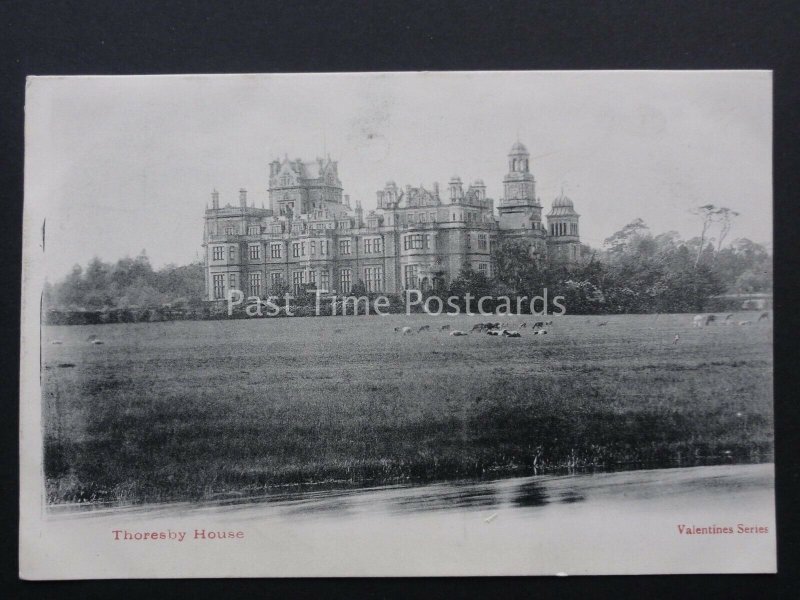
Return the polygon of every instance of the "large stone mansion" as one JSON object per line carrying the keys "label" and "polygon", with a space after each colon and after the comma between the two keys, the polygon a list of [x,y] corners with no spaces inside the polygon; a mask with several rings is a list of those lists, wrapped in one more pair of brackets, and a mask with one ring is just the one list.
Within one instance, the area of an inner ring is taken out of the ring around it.
{"label": "large stone mansion", "polygon": [[504,193],[495,213],[494,200],[486,197],[486,187],[481,179],[467,186],[455,175],[442,194],[437,182],[429,190],[421,186],[400,188],[391,180],[377,195],[377,208],[365,214],[358,200],[352,208],[349,196],[344,194],[336,160],[318,159],[314,162],[276,160],[269,164],[269,209],[248,205],[246,190],[240,190],[238,206],[220,206],[218,191],[212,193],[212,207],[206,209],[204,234],[206,289],[207,300],[222,300],[230,289],[240,289],[245,295],[263,297],[287,289],[296,294],[311,287],[347,295],[359,279],[370,292],[398,293],[405,289],[445,289],[465,265],[492,277],[494,248],[501,239],[518,238],[530,243],[532,261],[546,257],[564,264],[576,261],[579,255],[579,218],[570,199],[562,194],[555,199],[543,225],[541,200],[536,196],[536,182],[529,165],[529,153],[523,144],[515,142],[508,156],[508,172],[503,181]]}

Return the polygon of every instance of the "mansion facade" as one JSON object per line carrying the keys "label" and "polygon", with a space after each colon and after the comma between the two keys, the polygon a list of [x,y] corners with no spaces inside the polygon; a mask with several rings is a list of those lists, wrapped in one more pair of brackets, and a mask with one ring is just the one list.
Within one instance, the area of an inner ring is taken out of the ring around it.
{"label": "mansion facade", "polygon": [[503,181],[504,194],[495,211],[494,200],[486,197],[486,187],[481,179],[465,186],[459,177],[452,177],[444,191],[435,182],[431,189],[407,186],[400,188],[391,180],[377,194],[377,209],[365,213],[358,200],[353,207],[343,191],[336,161],[321,158],[313,162],[276,160],[269,164],[269,209],[248,205],[246,189],[239,190],[239,204],[220,206],[218,191],[212,193],[212,206],[206,209],[204,234],[206,298],[211,301],[225,299],[229,290],[240,290],[247,296],[263,297],[288,291],[296,295],[310,287],[342,295],[348,294],[360,280],[368,292],[399,293],[406,289],[445,289],[465,266],[492,277],[494,250],[502,239],[522,239],[531,247],[531,259],[570,263],[578,260],[580,248],[578,217],[571,200],[562,194],[554,200],[544,223],[542,219],[542,203],[536,195],[536,182],[530,170],[529,153],[523,144],[516,142],[508,156],[508,172]]}

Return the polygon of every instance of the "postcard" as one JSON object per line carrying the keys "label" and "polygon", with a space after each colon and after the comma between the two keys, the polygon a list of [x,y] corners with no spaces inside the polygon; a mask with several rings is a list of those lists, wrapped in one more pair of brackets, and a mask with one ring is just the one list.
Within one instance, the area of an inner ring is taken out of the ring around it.
{"label": "postcard", "polygon": [[551,71],[31,77],[27,80],[21,371],[20,577],[35,580],[135,578],[775,573],[772,263],[772,73],[767,71]]}

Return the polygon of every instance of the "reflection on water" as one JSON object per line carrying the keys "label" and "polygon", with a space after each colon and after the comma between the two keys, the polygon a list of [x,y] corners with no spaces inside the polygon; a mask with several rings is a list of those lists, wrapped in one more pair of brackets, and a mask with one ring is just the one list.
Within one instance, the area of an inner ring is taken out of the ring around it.
{"label": "reflection on water", "polygon": [[523,507],[536,507],[545,505],[552,501],[546,489],[539,483],[535,481],[520,485],[515,496],[513,501],[516,506]]}
{"label": "reflection on water", "polygon": [[259,519],[267,516],[285,519],[335,519],[379,514],[398,517],[449,512],[467,514],[478,511],[507,514],[514,513],[522,517],[587,505],[591,508],[622,506],[631,503],[666,502],[676,504],[730,501],[765,491],[771,493],[774,487],[773,465],[769,464],[686,468],[559,476],[538,476],[475,482],[467,481],[416,486],[400,485],[354,490],[320,490],[312,492],[290,492],[257,497],[226,498],[198,504],[186,503],[130,507],[89,508],[81,505],[50,507],[53,516],[78,518],[82,515],[113,516],[121,514],[151,518],[177,514],[229,514],[239,519]]}
{"label": "reflection on water", "polygon": [[432,490],[423,488],[422,493],[416,493],[391,499],[388,505],[390,512],[409,512],[456,509],[466,510],[471,509],[483,509],[495,506],[499,503],[496,491],[489,485],[462,484],[454,486],[436,486],[439,488]]}

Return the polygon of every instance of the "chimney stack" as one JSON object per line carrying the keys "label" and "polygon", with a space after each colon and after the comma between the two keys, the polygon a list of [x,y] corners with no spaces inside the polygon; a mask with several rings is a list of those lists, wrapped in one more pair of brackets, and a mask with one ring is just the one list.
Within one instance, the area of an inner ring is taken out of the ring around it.
{"label": "chimney stack", "polygon": [[219,193],[215,188],[212,193],[212,208],[215,209],[219,209]]}
{"label": "chimney stack", "polygon": [[239,191],[239,195],[240,205],[242,208],[246,208],[247,197],[247,193],[246,189],[242,188]]}

